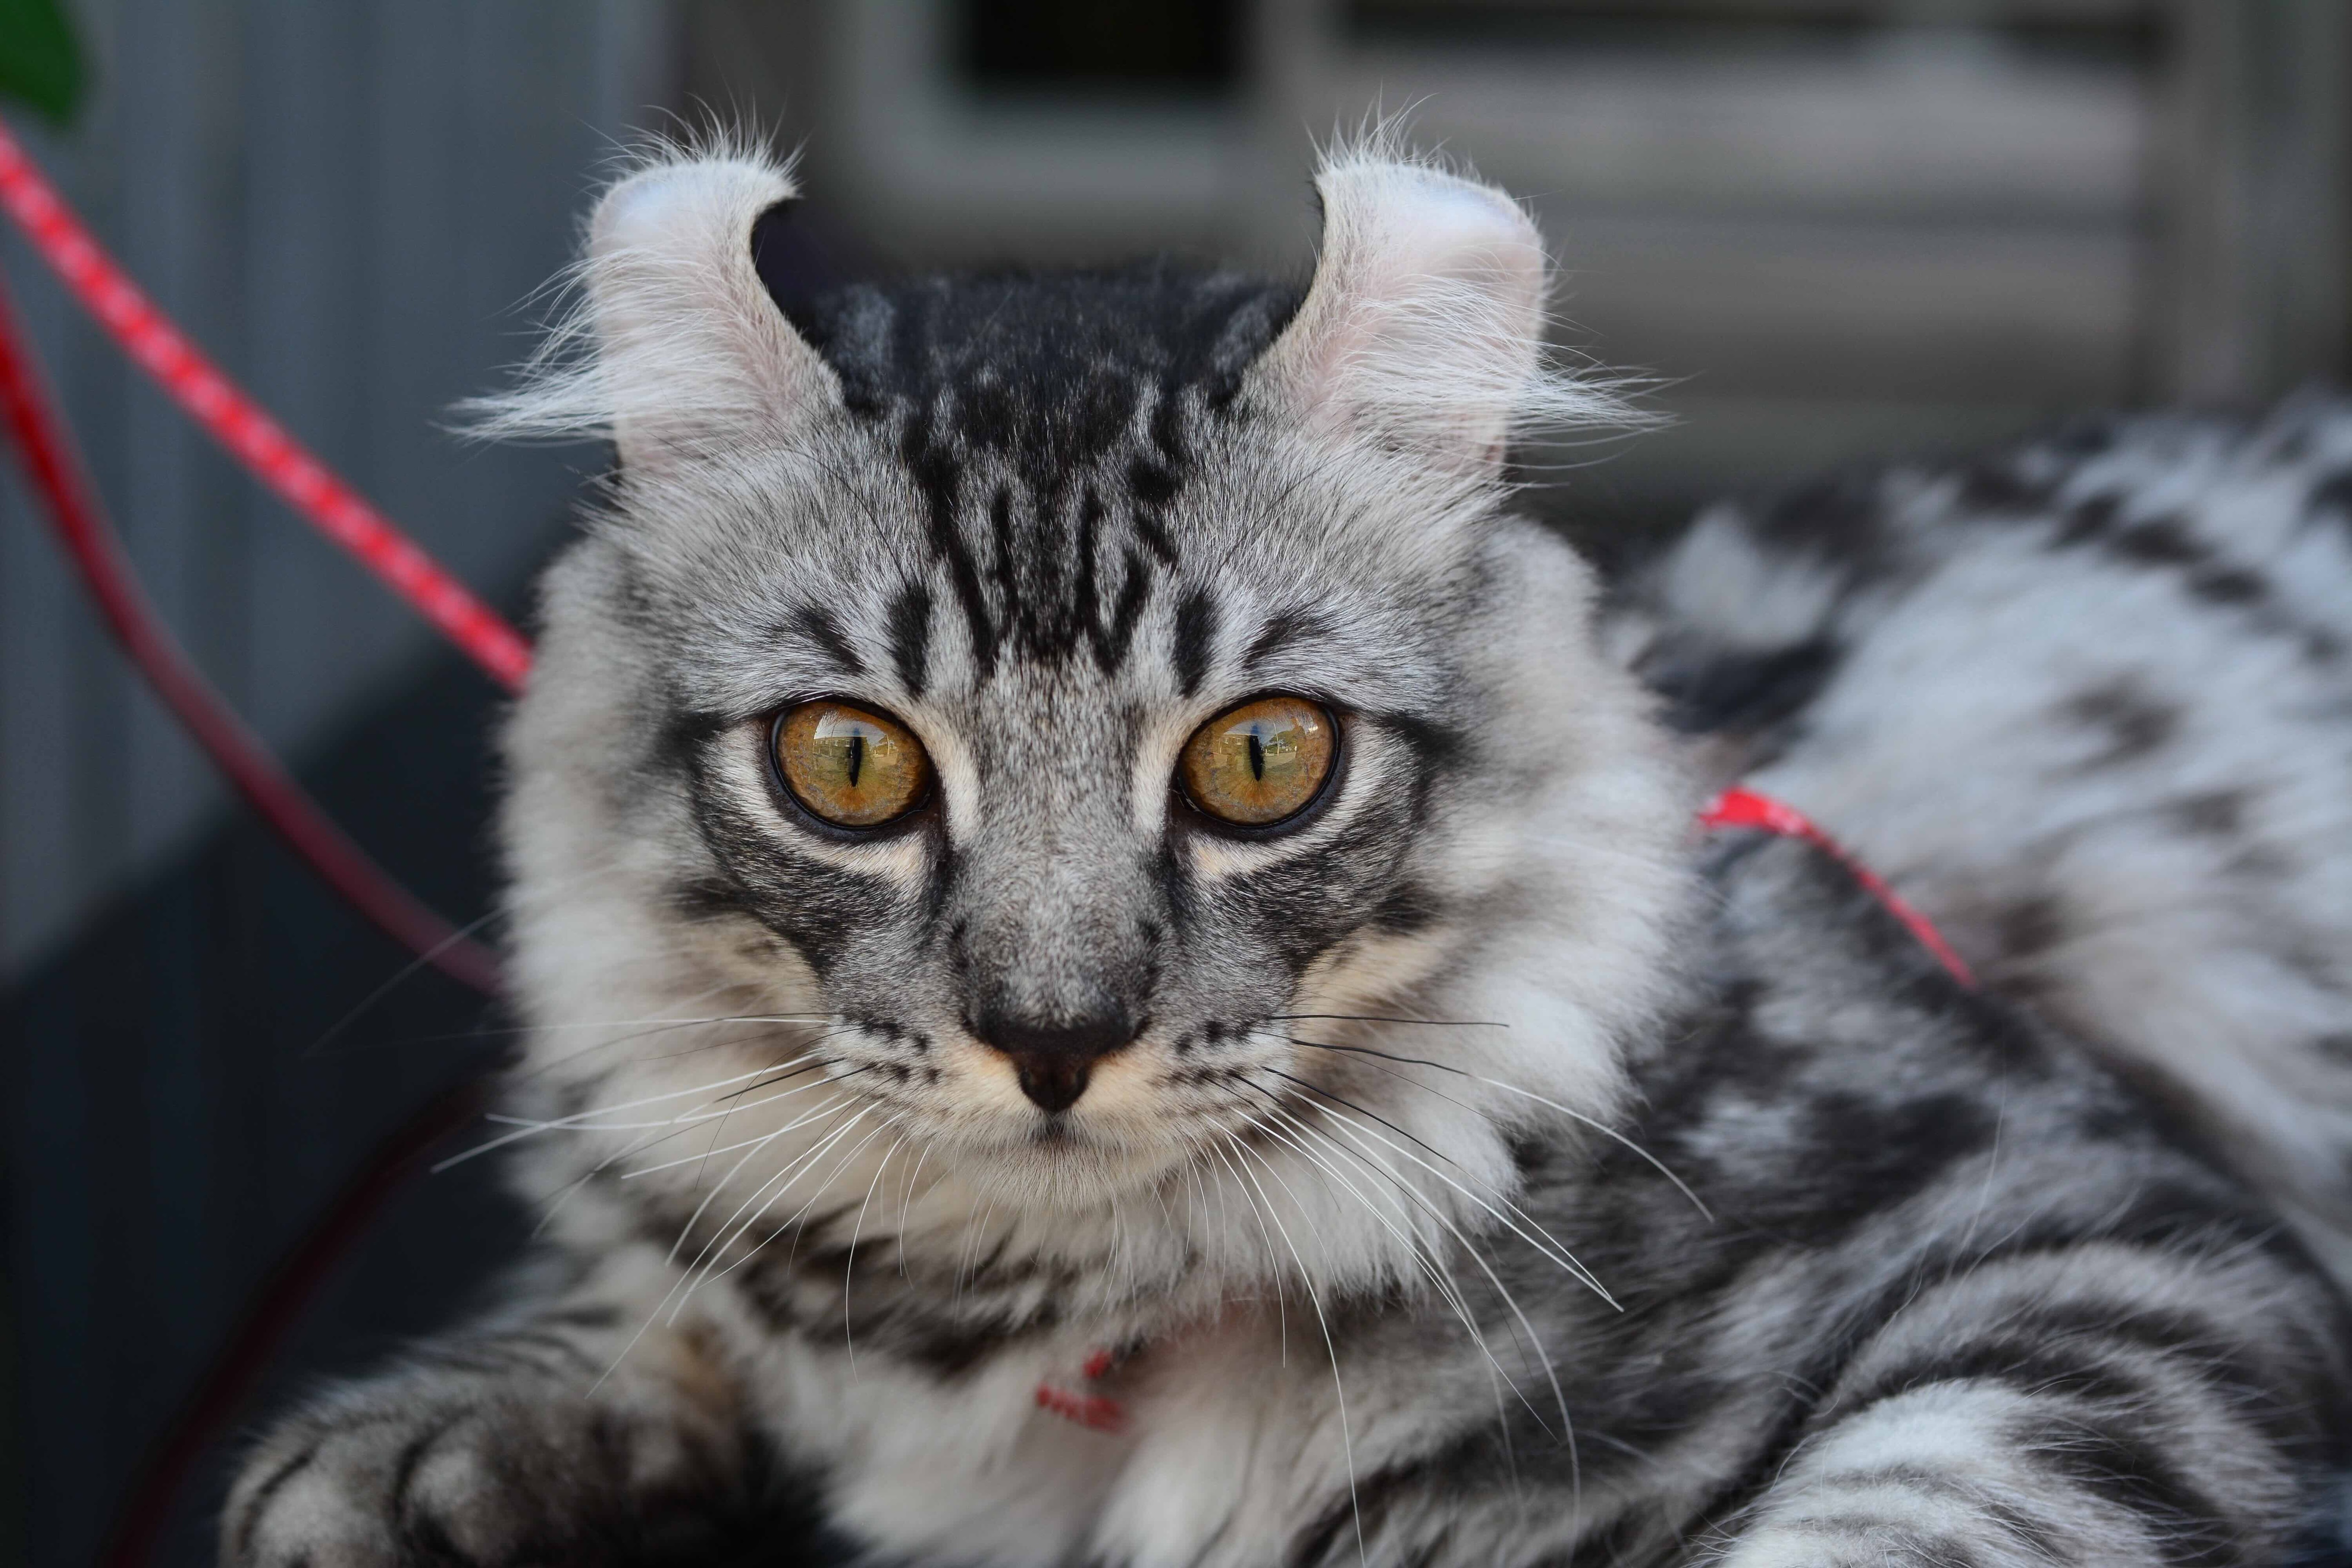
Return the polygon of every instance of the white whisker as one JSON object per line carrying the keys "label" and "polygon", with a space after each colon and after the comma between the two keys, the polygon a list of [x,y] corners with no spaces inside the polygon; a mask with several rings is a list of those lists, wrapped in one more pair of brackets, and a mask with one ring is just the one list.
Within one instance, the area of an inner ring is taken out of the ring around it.
{"label": "white whisker", "polygon": [[[680,1278],[655,1306],[635,1331],[615,1354],[613,1360],[588,1391],[592,1395],[622,1363],[656,1321],[661,1321],[663,1312],[686,1285],[690,1274],[682,1274]],[[669,1260],[674,1262],[677,1249],[690,1232],[694,1220],[690,1218],[686,1227],[682,1228],[678,1242],[673,1244]],[[704,1202],[705,1206],[719,1191],[723,1191],[727,1183],[723,1181]],[[711,1248],[719,1245],[719,1237],[714,1237],[713,1241],[706,1246],[703,1256],[708,1256]],[[755,1193],[752,1199],[746,1200],[747,1205],[757,1199],[759,1194]],[[675,1312],[669,1321],[675,1322]],[[743,1159],[748,1160],[751,1156],[748,1152]],[[702,1210],[699,1206],[697,1211],[698,1216]],[[721,1226],[722,1235],[727,1227]],[[739,1215],[742,1211],[739,1208]],[[679,1304],[682,1309],[682,1300]]]}
{"label": "white whisker", "polygon": [[[1454,1221],[1433,1205],[1428,1212],[1459,1242],[1465,1253],[1480,1268],[1518,1323],[1552,1390],[1563,1422],[1563,1440],[1570,1450],[1572,1472],[1576,1471],[1577,1461],[1572,1423],[1565,1395],[1550,1357],[1534,1326],[1497,1273]],[[1357,1135],[1347,1126],[1347,1119],[1325,1108],[1322,1111],[1352,1142]]]}
{"label": "white whisker", "polygon": [[[824,1111],[807,1112],[782,1126],[748,1139],[653,1164],[642,1166],[622,1173],[618,1180],[630,1181],[683,1165],[707,1161],[715,1156],[745,1148],[758,1148],[773,1142],[776,1138],[799,1127]],[[791,1091],[795,1094],[830,1087],[830,1082],[822,1081]]]}
{"label": "white whisker", "polygon": [[[1559,1112],[1616,1142],[1650,1164],[1680,1192],[1711,1224],[1715,1218],[1711,1211],[1685,1181],[1649,1151],[1627,1136],[1584,1113],[1523,1088],[1449,1064],[1389,1053],[1358,1046],[1341,1046],[1302,1039],[1275,1031],[1251,1030],[1253,1034],[1265,1035],[1307,1047],[1423,1066],[1446,1072],[1514,1094]],[[1433,1094],[1439,1092],[1401,1074],[1391,1074]],[[1464,1103],[1441,1095],[1455,1105]]]}
{"label": "white whisker", "polygon": [[927,1141],[919,1149],[918,1159],[908,1179],[902,1201],[898,1235],[900,1239],[898,1249],[899,1267],[902,1279],[908,1279],[908,1248],[906,1239],[909,1232],[909,1215],[917,1184],[931,1147]]}
{"label": "white whisker", "polygon": [[806,1112],[802,1117],[751,1142],[751,1147],[701,1200],[683,1226],[664,1261],[674,1264],[680,1249],[712,1202],[726,1189],[746,1163],[774,1140],[809,1122],[837,1112],[845,1106],[846,1101],[836,1101]]}
{"label": "white whisker", "polygon": [[[741,1240],[766,1213],[836,1144],[877,1108],[869,1104],[841,1126],[827,1132],[814,1147],[790,1163],[739,1209],[738,1217],[751,1208],[751,1213],[739,1224],[733,1215],[712,1244],[705,1248],[687,1287],[671,1310],[668,1321],[674,1323],[694,1294],[713,1278],[730,1271],[761,1248],[756,1247],[735,1263],[720,1268],[718,1262],[727,1249]],[[771,1240],[784,1228],[781,1226],[766,1239]]]}
{"label": "white whisker", "polygon": [[845,1260],[843,1296],[845,1342],[852,1382],[856,1380],[856,1373],[851,1309],[851,1291],[856,1251],[862,1230],[863,1218],[891,1160],[905,1144],[905,1135],[902,1131],[885,1153],[859,1206]]}
{"label": "white whisker", "polygon": [[1527,1342],[1520,1352],[1543,1372],[1559,1405],[1563,1425],[1561,1434],[1556,1434],[1496,1358],[1456,1286],[1448,1295],[1476,1344],[1496,1375],[1507,1383],[1541,1430],[1560,1438],[1569,1434],[1569,1416],[1563,1391],[1552,1370],[1550,1356],[1526,1315],[1475,1243],[1422,1194],[1384,1163],[1344,1148],[1278,1105],[1276,1111],[1303,1132],[1311,1135],[1334,1151],[1380,1173],[1430,1214],[1481,1269],[1510,1309]]}
{"label": "white whisker", "polygon": [[1503,1208],[1402,1146],[1330,1106],[1318,1107],[1318,1110],[1339,1127],[1357,1129],[1419,1165],[1472,1203],[1486,1212],[1617,1310],[1623,1310],[1610,1291],[1561,1243],[1529,1215],[1524,1227],[1513,1215],[1525,1215],[1508,1197],[1502,1197]]}
{"label": "white whisker", "polygon": [[[1391,1231],[1406,1242],[1421,1267],[1460,1321],[1494,1373],[1508,1386],[1541,1428],[1549,1433],[1550,1428],[1496,1356],[1457,1283],[1443,1270],[1433,1250],[1416,1228],[1408,1237],[1391,1225]],[[1370,1162],[1365,1156],[1346,1149],[1277,1104],[1274,1111],[1302,1135],[1388,1180],[1403,1194],[1427,1208],[1427,1200],[1387,1166]],[[1307,1158],[1315,1159],[1305,1143],[1295,1138],[1284,1140]],[[1331,1173],[1351,1193],[1358,1191],[1335,1172]],[[1539,1343],[1532,1347],[1538,1358],[1549,1359]],[[1332,1168],[1318,1159],[1316,1163],[1328,1172]],[[1263,1128],[1271,1135],[1279,1135],[1276,1128]]]}
{"label": "white whisker", "polygon": [[[1267,1271],[1274,1282],[1276,1294],[1281,1364],[1287,1365],[1286,1304],[1279,1264],[1273,1249],[1272,1236],[1260,1207],[1246,1185],[1243,1185],[1241,1172],[1223,1151],[1219,1142],[1206,1145],[1234,1176],[1236,1186],[1249,1205],[1260,1228],[1267,1261]],[[1234,1141],[1227,1135],[1221,1142],[1230,1143]]]}
{"label": "white whisker", "polygon": [[[1353,1456],[1351,1425],[1345,1397],[1344,1385],[1335,1343],[1315,1280],[1267,1197],[1266,1210],[1300,1272],[1303,1286],[1310,1300],[1331,1362],[1354,1525],[1360,1563],[1368,1564]],[[1254,1157],[1292,1197],[1303,1218],[1306,1211],[1273,1163],[1245,1143],[1235,1140],[1234,1146],[1244,1156]]]}
{"label": "white whisker", "polygon": [[[483,1120],[518,1129],[437,1163],[429,1169],[436,1174],[502,1146],[544,1131],[568,1130],[593,1123],[595,1118],[687,1097],[767,1076],[780,1069],[772,1066],[686,1089],[590,1110],[553,1120],[526,1119],[500,1113],[487,1114]],[[609,1124],[610,1131],[675,1125],[677,1119],[666,1121]],[[590,1129],[603,1131],[608,1128],[600,1126]]]}

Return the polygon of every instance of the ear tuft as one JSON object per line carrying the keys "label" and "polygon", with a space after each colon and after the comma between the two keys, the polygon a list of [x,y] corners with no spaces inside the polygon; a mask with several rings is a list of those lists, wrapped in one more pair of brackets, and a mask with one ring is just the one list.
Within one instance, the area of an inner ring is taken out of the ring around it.
{"label": "ear tuft", "polygon": [[1539,427],[1628,426],[1644,422],[1611,386],[1569,374],[1549,364],[1544,336],[1549,271],[1539,235],[1529,217],[1502,191],[1399,153],[1386,132],[1377,132],[1327,156],[1315,178],[1325,217],[1321,255],[1308,294],[1294,320],[1260,363],[1257,374],[1315,428],[1411,449],[1451,470],[1486,477],[1498,472],[1507,443],[1516,435]]}
{"label": "ear tuft", "polygon": [[774,307],[754,263],[751,234],[762,215],[797,195],[789,168],[741,137],[702,145],[661,144],[605,190],[590,218],[584,254],[569,279],[575,299],[508,393],[469,402],[470,430],[484,438],[610,438],[620,447],[625,469],[655,466],[697,449],[783,438],[811,410],[838,403],[838,379]]}

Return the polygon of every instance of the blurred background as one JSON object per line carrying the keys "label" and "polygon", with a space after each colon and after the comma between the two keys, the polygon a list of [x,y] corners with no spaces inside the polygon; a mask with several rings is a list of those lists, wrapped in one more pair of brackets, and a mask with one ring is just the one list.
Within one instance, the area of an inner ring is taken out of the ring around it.
{"label": "blurred background", "polygon": [[[578,216],[626,134],[719,114],[805,144],[802,267],[812,282],[944,264],[1104,259],[1150,249],[1302,270],[1314,237],[1305,184],[1313,142],[1379,108],[1533,203],[1564,270],[1562,346],[1654,377],[1671,430],[1530,458],[1573,464],[1539,504],[1601,547],[1670,527],[1701,500],[1857,460],[1963,450],[2091,408],[2168,403],[2248,409],[2301,384],[2343,379],[2352,338],[2352,8],[2330,0],[68,0],[85,87],[64,124],[9,119],[135,277],[288,426],[478,587],[519,614],[598,451],[472,449],[446,432],[450,403],[492,385],[529,343],[531,291],[566,260]],[[504,1020],[362,926],[230,805],[205,763],[125,672],[8,468],[0,492],[0,1562],[89,1563],[131,1479],[255,1286],[386,1131],[438,1089],[498,1059]],[[199,659],[364,845],[455,920],[488,908],[491,690],[345,560],[252,486],[100,339],[10,233],[0,259],[147,584]],[[311,1379],[360,1365],[457,1310],[528,1228],[477,1165],[412,1182],[316,1299],[245,1421]],[[184,1497],[163,1557],[205,1562],[226,1446]]]}

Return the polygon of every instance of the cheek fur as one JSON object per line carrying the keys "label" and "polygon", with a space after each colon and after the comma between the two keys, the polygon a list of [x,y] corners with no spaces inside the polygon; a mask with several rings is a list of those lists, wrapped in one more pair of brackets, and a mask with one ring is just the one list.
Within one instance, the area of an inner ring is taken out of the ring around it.
{"label": "cheek fur", "polygon": [[1139,736],[1129,786],[1132,802],[1131,821],[1138,839],[1157,839],[1167,830],[1177,760],[1194,726],[1208,716],[1206,710],[1197,718],[1183,712],[1170,714],[1143,729]]}
{"label": "cheek fur", "polygon": [[1388,1012],[1438,976],[1458,944],[1451,932],[1434,929],[1403,936],[1369,930],[1358,932],[1318,956],[1301,977],[1297,993],[1299,1013],[1343,1016]]}
{"label": "cheek fur", "polygon": [[981,803],[982,797],[976,763],[958,725],[941,712],[917,709],[914,721],[919,723],[936,773],[942,806],[945,830],[950,842],[960,845],[973,843],[984,830]]}

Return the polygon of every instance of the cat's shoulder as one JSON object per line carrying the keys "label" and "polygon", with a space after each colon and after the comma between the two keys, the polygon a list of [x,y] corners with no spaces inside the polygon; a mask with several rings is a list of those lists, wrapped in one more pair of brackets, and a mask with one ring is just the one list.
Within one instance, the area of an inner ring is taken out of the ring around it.
{"label": "cat's shoulder", "polygon": [[[1849,864],[1801,839],[1731,830],[1704,848],[1708,908],[1693,937],[1688,999],[1633,1065],[1637,1136],[1702,1197],[1783,1230],[1850,1226],[1929,1191],[1949,1189],[1958,1211],[1983,1199],[1988,1169],[2039,1168],[2086,1215],[2159,1187],[2187,1225],[2225,1221],[2265,1227],[2245,1192],[2216,1167],[2192,1131],[2157,1097],[2032,1013],[1950,971]],[[1631,1179],[1643,1160],[1622,1147],[1606,1156]]]}

